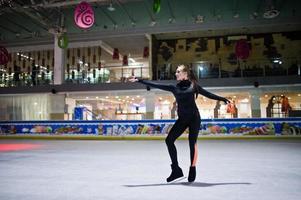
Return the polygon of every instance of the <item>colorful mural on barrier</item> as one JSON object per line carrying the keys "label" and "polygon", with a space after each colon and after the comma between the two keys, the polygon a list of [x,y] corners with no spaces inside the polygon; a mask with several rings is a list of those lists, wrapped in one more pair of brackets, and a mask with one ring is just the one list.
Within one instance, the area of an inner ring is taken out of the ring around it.
{"label": "colorful mural on barrier", "polygon": [[[57,135],[64,134],[86,134],[114,136],[115,135],[138,135],[149,134],[147,135],[167,134],[176,120],[142,120],[140,121],[42,121],[20,121],[0,122],[0,134],[4,135],[11,134],[46,134],[50,135],[53,134]],[[256,119],[228,119],[202,120],[200,131],[200,135],[223,135],[227,134],[242,135],[273,135],[277,134],[282,135],[301,135],[301,118],[274,118]],[[188,133],[187,129],[184,133]]]}

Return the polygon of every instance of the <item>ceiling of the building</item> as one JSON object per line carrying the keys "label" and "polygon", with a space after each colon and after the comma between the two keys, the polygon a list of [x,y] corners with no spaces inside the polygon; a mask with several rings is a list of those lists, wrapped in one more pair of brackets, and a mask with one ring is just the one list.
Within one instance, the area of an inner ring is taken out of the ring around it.
{"label": "ceiling of the building", "polygon": [[[131,54],[141,54],[143,47],[148,45],[147,34],[153,34],[159,39],[166,39],[220,35],[242,34],[260,32],[273,32],[295,30],[301,30],[301,0],[295,0],[184,0],[161,0],[161,8],[158,13],[154,13],[153,8],[153,4],[154,0],[86,0],[92,7],[94,11],[95,23],[90,29],[84,30],[76,26],[74,20],[74,11],[80,0],[67,1],[57,0],[0,0],[0,44],[7,47],[23,46],[54,43],[54,34],[60,32],[66,32],[70,43],[74,42],[93,41],[100,40],[112,47],[119,48],[121,52],[127,52]],[[114,7],[115,11],[110,11],[108,7]]]}

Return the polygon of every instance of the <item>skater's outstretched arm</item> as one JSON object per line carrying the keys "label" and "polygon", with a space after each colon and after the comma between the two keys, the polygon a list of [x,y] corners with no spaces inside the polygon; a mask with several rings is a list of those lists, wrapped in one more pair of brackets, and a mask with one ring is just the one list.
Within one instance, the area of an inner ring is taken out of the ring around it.
{"label": "skater's outstretched arm", "polygon": [[136,77],[133,77],[128,80],[131,82],[138,82],[146,85],[152,87],[167,91],[170,91],[171,92],[175,90],[175,86],[171,84],[164,84],[158,83],[148,80],[137,79]]}
{"label": "skater's outstretched arm", "polygon": [[222,101],[226,104],[230,103],[230,101],[229,100],[225,98],[214,94],[204,89],[197,83],[197,85],[198,93],[202,95],[211,99]]}

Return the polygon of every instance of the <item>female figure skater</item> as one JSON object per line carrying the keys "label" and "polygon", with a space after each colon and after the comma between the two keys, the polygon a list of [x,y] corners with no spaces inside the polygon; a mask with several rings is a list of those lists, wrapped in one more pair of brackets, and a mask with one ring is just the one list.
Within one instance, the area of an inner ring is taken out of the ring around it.
{"label": "female figure skater", "polygon": [[229,100],[223,97],[218,96],[207,91],[200,86],[196,78],[191,69],[184,65],[178,65],[176,72],[176,78],[178,82],[177,84],[159,84],[151,81],[138,79],[133,77],[128,80],[132,82],[137,82],[156,88],[172,92],[175,96],[178,107],[177,111],[178,113],[178,118],[169,133],[165,140],[171,160],[172,164],[171,165],[172,170],[171,175],[167,179],[167,183],[184,176],[183,175],[182,169],[179,167],[177,157],[177,152],[175,144],[175,140],[184,132],[187,127],[189,128],[189,137],[190,155],[191,165],[189,170],[188,181],[193,182],[196,176],[196,162],[198,153],[197,152],[197,144],[196,146],[200,125],[200,117],[198,109],[195,102],[195,97],[196,99],[199,93],[211,99],[222,101],[226,103],[226,104],[230,102]]}

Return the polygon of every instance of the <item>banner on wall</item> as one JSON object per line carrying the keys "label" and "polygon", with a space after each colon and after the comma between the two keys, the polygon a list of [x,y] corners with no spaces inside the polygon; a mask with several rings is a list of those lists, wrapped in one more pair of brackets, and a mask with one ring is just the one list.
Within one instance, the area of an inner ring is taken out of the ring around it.
{"label": "banner on wall", "polygon": [[[168,134],[175,121],[173,120],[142,120],[140,121],[134,120],[132,121],[42,121],[30,121],[0,122],[0,134],[4,135],[11,134],[87,134],[112,136],[119,135],[142,135],[146,134],[150,135],[159,134]],[[202,120],[200,131],[200,135],[225,135],[229,134],[240,135],[273,135],[277,134],[288,135],[301,135],[301,118],[267,118],[265,119],[259,118],[257,119],[234,119]],[[188,129],[184,133],[188,133]]]}

